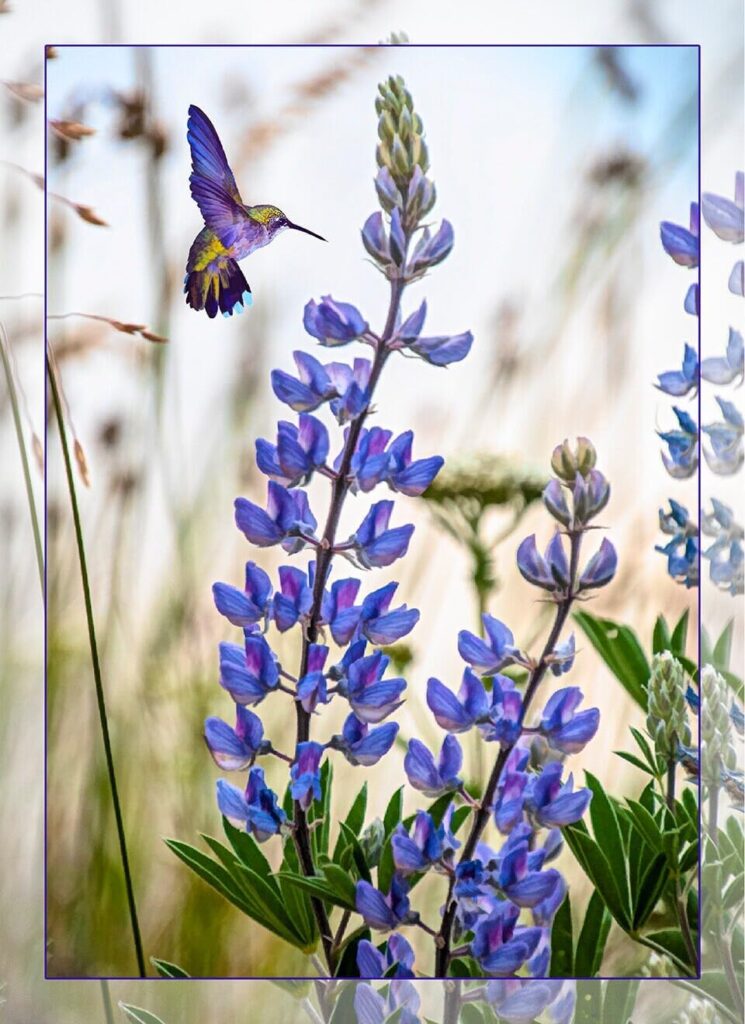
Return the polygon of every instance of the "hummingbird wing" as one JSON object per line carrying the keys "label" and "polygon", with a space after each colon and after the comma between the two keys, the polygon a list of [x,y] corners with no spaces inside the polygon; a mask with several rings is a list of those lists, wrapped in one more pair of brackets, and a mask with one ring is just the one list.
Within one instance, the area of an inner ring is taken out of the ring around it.
{"label": "hummingbird wing", "polygon": [[218,236],[223,244],[228,247],[234,243],[246,219],[245,209],[232,172],[228,164],[224,150],[214,127],[205,113],[194,105],[190,105],[189,112],[187,134],[192,160],[192,172],[190,178],[190,191],[201,212],[206,225]]}

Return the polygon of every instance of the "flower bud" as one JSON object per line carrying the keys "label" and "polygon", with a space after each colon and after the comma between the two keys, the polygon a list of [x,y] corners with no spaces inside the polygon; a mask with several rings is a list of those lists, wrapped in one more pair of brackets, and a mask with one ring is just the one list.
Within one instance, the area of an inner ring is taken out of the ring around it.
{"label": "flower bud", "polygon": [[567,439],[555,448],[551,460],[551,465],[553,470],[559,478],[568,483],[573,483],[578,473],[584,477],[593,469],[597,457],[595,448],[587,438],[578,437],[576,447],[573,451]]}
{"label": "flower bud", "polygon": [[543,502],[550,514],[560,523],[566,527],[570,526],[571,516],[563,489],[559,479],[553,478],[543,491]]}
{"label": "flower bud", "polygon": [[691,733],[687,720],[687,712],[685,696],[686,688],[686,680],[683,668],[670,652],[664,651],[654,656],[647,693],[648,703],[647,728],[655,746],[656,752],[667,762],[675,759],[679,743],[688,747],[691,742]]}
{"label": "flower bud", "polygon": [[360,837],[360,844],[368,866],[373,867],[377,866],[379,862],[385,837],[385,831],[383,821],[379,818],[375,818],[364,830]]}
{"label": "flower bud", "polygon": [[709,785],[718,786],[721,781],[722,771],[735,769],[737,762],[736,750],[732,742],[731,721],[729,714],[730,700],[727,685],[722,676],[710,665],[705,665],[701,674],[701,696],[704,713],[701,718],[701,765],[702,781]]}

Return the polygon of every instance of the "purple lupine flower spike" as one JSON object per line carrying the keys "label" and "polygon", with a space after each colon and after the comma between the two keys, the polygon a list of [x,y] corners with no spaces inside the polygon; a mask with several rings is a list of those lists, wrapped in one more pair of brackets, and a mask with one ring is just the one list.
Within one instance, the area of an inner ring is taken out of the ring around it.
{"label": "purple lupine flower spike", "polygon": [[419,619],[419,611],[403,605],[391,610],[390,605],[399,584],[392,582],[371,593],[363,600],[359,620],[359,633],[366,637],[372,644],[387,645],[393,644],[411,631]]}
{"label": "purple lupine flower spike", "polygon": [[360,580],[350,578],[333,582],[329,592],[325,593],[323,598],[322,615],[323,622],[329,626],[334,640],[338,645],[344,646],[350,642],[358,626],[362,611],[361,607],[354,604],[360,585]]}
{"label": "purple lupine flower spike", "polygon": [[261,438],[256,441],[257,464],[259,469],[273,480],[286,487],[294,487],[309,480],[315,470],[324,465],[329,452],[329,436],[326,428],[320,420],[306,413],[301,413],[297,426],[286,421],[280,421],[278,428],[277,444],[273,445]]}
{"label": "purple lupine flower spike", "polygon": [[444,459],[438,456],[412,461],[413,431],[407,431],[392,442],[388,451],[388,465],[387,480],[390,487],[394,490],[409,496],[420,496],[430,485],[444,464]]}
{"label": "purple lupine flower spike", "polygon": [[263,842],[279,832],[286,819],[284,812],[278,805],[276,794],[265,785],[263,769],[255,767],[250,770],[245,793],[222,779],[217,780],[217,797],[219,809],[226,817],[243,822],[248,832],[259,842]]}
{"label": "purple lupine flower spike", "polygon": [[617,567],[617,555],[614,547],[610,541],[604,538],[599,549],[588,562],[580,576],[579,589],[584,590],[598,588],[606,585],[614,577]]}
{"label": "purple lupine flower spike", "polygon": [[464,672],[461,685],[457,696],[435,678],[429,678],[427,685],[427,703],[438,724],[448,732],[455,733],[467,731],[477,722],[486,717],[489,711],[489,701],[483,683],[468,667]]}
{"label": "purple lupine flower spike", "polygon": [[745,179],[742,171],[736,173],[734,201],[722,196],[707,192],[702,194],[702,206],[701,211],[707,225],[721,240],[736,244],[742,243],[745,236],[745,218],[744,205]]}
{"label": "purple lupine flower spike", "polygon": [[365,881],[358,881],[356,889],[356,909],[371,928],[381,931],[389,931],[404,923],[414,923],[418,916],[410,910],[409,891],[409,884],[400,873],[394,873],[389,893],[385,895]]}
{"label": "purple lupine flower spike", "polygon": [[482,619],[486,636],[485,641],[464,629],[458,635],[458,649],[460,656],[476,670],[482,674],[492,674],[518,659],[519,652],[515,646],[513,634],[504,623],[488,614],[483,614]]}
{"label": "purple lupine flower spike", "polygon": [[300,351],[295,351],[293,355],[298,371],[298,379],[280,370],[273,370],[271,374],[272,387],[278,399],[299,413],[313,411],[336,394],[336,390],[327,371],[320,362],[311,355]]}
{"label": "purple lupine flower spike", "polygon": [[596,733],[599,723],[600,711],[596,708],[588,709],[576,715],[575,710],[582,701],[582,694],[578,687],[569,687],[555,691],[549,699],[544,709],[540,725],[540,731],[551,747],[566,754],[579,752]]}
{"label": "purple lupine flower spike", "polygon": [[305,711],[309,714],[314,712],[318,703],[326,703],[328,699],[326,680],[323,670],[329,649],[325,645],[317,644],[309,644],[307,655],[307,671],[297,683],[297,697]]}
{"label": "purple lupine flower spike", "polygon": [[361,657],[350,663],[346,669],[346,675],[338,683],[339,692],[347,698],[354,713],[362,721],[369,724],[377,724],[390,715],[401,704],[400,695],[407,685],[403,678],[383,679],[390,660],[381,650],[370,655]]}
{"label": "purple lupine flower spike", "polygon": [[697,203],[691,203],[690,229],[665,221],[660,224],[660,235],[663,247],[674,262],[684,267],[693,268],[697,267],[699,262],[699,212]]}
{"label": "purple lupine flower spike", "polygon": [[563,768],[560,762],[552,762],[544,767],[541,775],[532,777],[527,788],[525,805],[541,825],[561,827],[579,820],[583,815],[592,798],[592,792],[584,788],[574,792],[572,775],[569,776],[566,783],[562,784],[561,779]]}
{"label": "purple lupine flower spike", "polygon": [[682,366],[680,370],[666,372],[659,374],[656,387],[665,393],[674,397],[682,397],[697,390],[699,372],[697,351],[691,345],[685,344]]}
{"label": "purple lupine flower spike", "polygon": [[302,491],[290,491],[273,481],[269,481],[266,511],[241,496],[235,500],[235,523],[250,542],[259,547],[265,547],[280,544],[289,553],[294,553],[305,547],[307,535],[313,535],[318,524],[310,509],[306,493]]}
{"label": "purple lupine flower spike", "polygon": [[281,566],[278,571],[280,583],[280,589],[275,594],[273,605],[273,617],[279,632],[285,632],[294,626],[298,621],[305,621],[310,611],[312,603],[312,582],[307,574],[298,568],[290,566]]}
{"label": "purple lupine flower spike", "polygon": [[520,928],[517,924],[520,909],[508,901],[499,901],[492,912],[477,923],[470,947],[471,954],[478,962],[486,974],[505,977],[514,975],[532,954],[542,937],[542,928]]}
{"label": "purple lupine flower spike", "polygon": [[398,933],[394,933],[389,938],[386,944],[384,953],[379,951],[372,943],[364,939],[359,942],[357,949],[357,964],[361,978],[383,978],[384,976],[402,979],[411,979],[415,977],[413,969],[414,963],[414,951],[404,936]]}
{"label": "purple lupine flower spike", "polygon": [[243,591],[226,583],[214,583],[213,588],[213,596],[217,610],[234,625],[244,627],[255,625],[268,615],[270,610],[272,589],[269,577],[260,567],[250,560],[246,565],[245,574],[245,587]]}

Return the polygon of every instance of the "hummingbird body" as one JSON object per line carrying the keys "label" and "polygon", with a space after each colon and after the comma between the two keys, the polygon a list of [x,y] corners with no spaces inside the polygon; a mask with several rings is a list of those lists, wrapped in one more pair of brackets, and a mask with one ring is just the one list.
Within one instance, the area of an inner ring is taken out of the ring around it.
{"label": "hummingbird body", "polygon": [[192,155],[191,193],[201,212],[206,225],[192,242],[186,267],[185,290],[187,304],[197,310],[204,309],[212,319],[219,309],[226,317],[240,312],[252,302],[251,290],[237,262],[270,242],[283,230],[290,228],[322,238],[313,232],[292,223],[278,207],[270,205],[244,205],[215,129],[205,114],[193,105],[189,107],[188,137]]}

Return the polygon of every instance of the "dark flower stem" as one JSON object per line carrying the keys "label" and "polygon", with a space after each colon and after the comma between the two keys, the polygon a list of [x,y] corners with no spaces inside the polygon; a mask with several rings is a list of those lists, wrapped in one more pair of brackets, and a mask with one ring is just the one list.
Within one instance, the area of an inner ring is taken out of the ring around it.
{"label": "dark flower stem", "polygon": [[128,854],[126,839],[110,736],[93,612],[91,593],[83,535],[71,458],[55,373],[48,356],[47,361],[47,372],[60,438],[73,519],[76,543],[79,561],[97,703],[108,777],[110,788],[130,921],[139,976],[146,977],[146,969]]}
{"label": "dark flower stem", "polygon": [[[304,636],[298,679],[302,678],[307,672],[309,648],[317,640],[324,589],[333,557],[338,525],[344,503],[349,491],[351,462],[363,427],[369,411],[371,399],[389,353],[387,343],[393,335],[405,282],[397,278],[391,282],[389,309],[384,329],[378,342],[369,380],[367,408],[350,425],[338,471],[331,484],[331,498],[324,530],[317,554],[312,604]],[[306,813],[296,800],[294,806],[294,837],[302,870],[306,876],[314,876],[315,868]],[[325,907],[321,901],[312,898],[311,903],[319,930],[329,972],[334,975],[339,945],[343,936],[338,934],[334,940]],[[296,700],[296,743],[309,741],[311,715]]]}
{"label": "dark flower stem", "polygon": [[[558,602],[555,619],[539,660],[530,675],[524,696],[520,720],[521,725],[549,666],[548,658],[555,647],[564,626],[577,593],[575,587],[582,534],[581,530],[570,530],[568,534],[570,542],[570,586],[563,598]],[[464,844],[458,863],[471,860],[491,814],[491,810],[503,768],[517,741],[509,745],[501,747],[480,802],[481,806],[475,811],[469,834]],[[436,944],[436,956],[435,977],[446,978],[451,955],[451,934],[455,916],[456,902],[452,897],[455,878],[453,874],[450,880],[442,923]],[[443,1024],[456,1024],[458,1005],[448,988],[445,997],[445,1009]]]}

